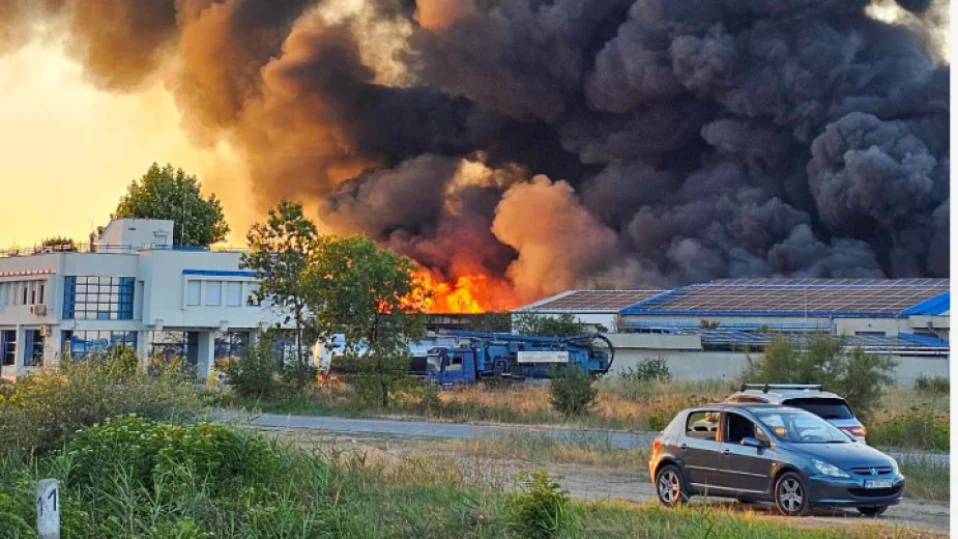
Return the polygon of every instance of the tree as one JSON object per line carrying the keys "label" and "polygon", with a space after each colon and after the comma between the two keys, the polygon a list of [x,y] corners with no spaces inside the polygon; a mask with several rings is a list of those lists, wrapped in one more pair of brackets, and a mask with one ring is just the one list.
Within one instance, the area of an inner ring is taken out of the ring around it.
{"label": "tree", "polygon": [[128,187],[127,192],[121,199],[112,218],[125,218],[166,219],[174,221],[173,245],[198,246],[207,246],[224,240],[230,229],[225,220],[220,201],[213,194],[204,199],[201,192],[201,185],[195,176],[186,174],[182,169],[175,169],[169,164],[161,168],[155,162],[139,180],[134,180]]}
{"label": "tree", "polygon": [[296,378],[302,387],[306,384],[309,371],[308,359],[304,351],[304,344],[309,337],[313,337],[316,317],[309,308],[307,296],[310,284],[305,280],[307,270],[319,246],[326,240],[320,236],[314,223],[305,217],[302,205],[284,200],[275,208],[269,210],[267,221],[253,225],[246,236],[250,251],[242,256],[240,267],[252,270],[260,285],[253,296],[260,301],[268,300],[272,306],[288,313],[285,322],[293,321],[296,335]]}
{"label": "tree", "polygon": [[584,327],[571,312],[555,316],[542,315],[534,313],[519,313],[513,317],[513,329],[520,334],[547,336],[559,336],[578,335],[586,332]]}
{"label": "tree", "polygon": [[885,387],[893,383],[892,372],[897,363],[887,356],[867,353],[859,346],[849,349],[845,346],[846,339],[840,336],[816,335],[808,339],[804,346],[798,347],[787,337],[774,336],[766,349],[763,359],[755,361],[747,355],[749,365],[745,373],[746,381],[761,383],[801,383],[820,384],[827,390],[843,396],[854,412],[861,418],[867,418],[879,401]]}
{"label": "tree", "polygon": [[363,378],[377,387],[381,405],[388,408],[391,386],[407,374],[409,360],[408,343],[423,338],[426,332],[425,317],[408,299],[415,290],[412,273],[416,266],[409,259],[379,248],[369,239],[359,236],[342,239],[329,239],[320,243],[306,272],[305,279],[309,308],[317,317],[318,332],[322,339],[340,331],[345,336],[345,354],[350,362],[354,362]]}

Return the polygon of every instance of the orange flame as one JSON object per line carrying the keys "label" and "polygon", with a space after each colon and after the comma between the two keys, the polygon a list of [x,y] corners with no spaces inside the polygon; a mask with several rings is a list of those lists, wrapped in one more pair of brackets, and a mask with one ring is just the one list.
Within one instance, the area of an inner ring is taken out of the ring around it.
{"label": "orange flame", "polygon": [[458,276],[453,283],[438,279],[430,270],[420,269],[413,272],[413,282],[417,290],[409,299],[409,303],[428,313],[481,313],[493,310],[511,309],[516,303],[512,296],[511,287],[504,282],[500,282],[481,273]]}

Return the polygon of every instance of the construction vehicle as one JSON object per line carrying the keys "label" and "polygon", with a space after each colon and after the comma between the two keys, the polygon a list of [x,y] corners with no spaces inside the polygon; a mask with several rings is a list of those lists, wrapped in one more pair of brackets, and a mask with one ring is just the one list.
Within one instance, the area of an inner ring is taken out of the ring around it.
{"label": "construction vehicle", "polygon": [[[614,347],[607,337],[598,333],[558,337],[529,336],[506,333],[489,333],[466,331],[443,331],[432,337],[410,345],[410,373],[440,384],[468,384],[490,379],[506,379],[519,380],[548,378],[552,367],[571,368],[595,374],[606,374],[611,367],[614,357]],[[342,354],[343,340],[338,336],[329,344],[317,344],[313,355],[323,375],[335,370],[335,358]]]}

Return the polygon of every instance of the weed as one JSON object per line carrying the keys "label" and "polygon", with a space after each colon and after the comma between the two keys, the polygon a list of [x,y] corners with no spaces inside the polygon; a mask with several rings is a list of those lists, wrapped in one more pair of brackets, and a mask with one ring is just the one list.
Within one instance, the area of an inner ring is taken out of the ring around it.
{"label": "weed", "polygon": [[568,493],[544,471],[538,470],[531,473],[521,472],[519,478],[522,491],[510,499],[510,526],[522,537],[533,539],[545,539],[557,537],[564,528],[568,527],[571,516]]}

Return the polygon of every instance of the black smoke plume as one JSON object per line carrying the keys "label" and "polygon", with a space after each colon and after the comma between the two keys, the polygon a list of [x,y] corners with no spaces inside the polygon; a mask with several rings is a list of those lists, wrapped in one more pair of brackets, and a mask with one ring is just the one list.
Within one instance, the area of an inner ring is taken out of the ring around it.
{"label": "black smoke plume", "polygon": [[[936,40],[948,4],[924,0],[824,0],[368,0],[362,5],[330,0],[3,0],[0,4],[0,53],[29,42],[31,21],[53,21],[69,29],[68,51],[83,61],[90,79],[104,89],[133,92],[169,61],[173,75],[167,81],[197,141],[227,140],[245,156],[260,206],[288,197],[318,201],[321,221],[336,232],[363,232],[449,277],[474,271],[509,280],[523,301],[574,285],[667,286],[719,277],[758,276],[869,277],[948,276],[949,68]],[[879,21],[870,9],[899,9],[897,22]]]}

